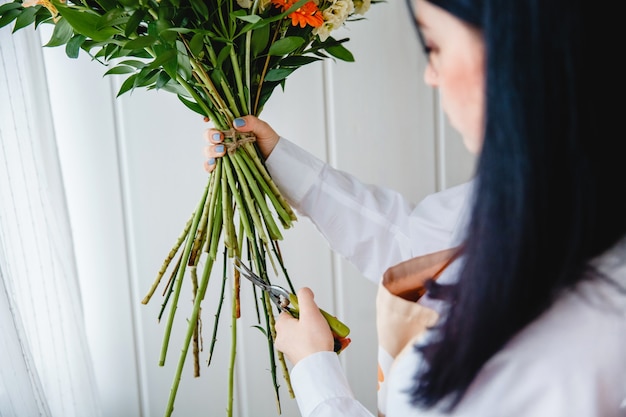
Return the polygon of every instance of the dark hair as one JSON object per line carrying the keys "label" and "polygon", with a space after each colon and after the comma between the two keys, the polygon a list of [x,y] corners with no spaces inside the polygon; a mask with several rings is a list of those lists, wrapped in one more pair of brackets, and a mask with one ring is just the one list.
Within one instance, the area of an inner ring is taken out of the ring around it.
{"label": "dark hair", "polygon": [[458,282],[452,291],[444,291],[450,307],[429,345],[416,347],[424,357],[426,366],[416,374],[416,384],[411,393],[414,404],[427,407],[439,404],[457,405],[482,366],[518,332],[549,308],[557,296],[585,279],[589,261],[608,249],[626,234],[626,205],[624,180],[623,126],[615,105],[613,111],[608,104],[611,91],[598,83],[606,65],[596,63],[598,45],[617,52],[617,38],[604,35],[602,16],[593,16],[594,7],[584,6],[582,0],[528,0],[522,1],[476,0],[482,9],[481,24],[486,46],[486,114],[484,143],[476,166],[475,189]]}

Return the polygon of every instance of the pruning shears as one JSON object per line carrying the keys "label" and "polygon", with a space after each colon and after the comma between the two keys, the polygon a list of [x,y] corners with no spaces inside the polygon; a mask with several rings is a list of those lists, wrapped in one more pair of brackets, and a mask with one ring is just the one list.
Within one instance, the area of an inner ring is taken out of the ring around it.
{"label": "pruning shears", "polygon": [[[235,257],[234,266],[240,273],[258,287],[267,293],[272,302],[276,305],[279,311],[285,311],[291,314],[294,318],[299,318],[299,308],[297,296],[280,286],[270,284],[263,279],[249,268],[237,257]],[[345,349],[349,344],[351,340],[347,337],[351,330],[342,322],[322,309],[319,310],[329,324],[334,340],[334,352],[339,353]]]}

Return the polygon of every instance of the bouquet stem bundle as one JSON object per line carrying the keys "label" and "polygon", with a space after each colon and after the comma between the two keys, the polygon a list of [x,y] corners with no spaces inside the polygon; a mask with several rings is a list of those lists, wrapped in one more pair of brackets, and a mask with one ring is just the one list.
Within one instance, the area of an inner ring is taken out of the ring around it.
{"label": "bouquet stem bundle", "polygon": [[[207,185],[195,211],[187,223],[182,234],[166,258],[152,286],[141,303],[148,303],[177,254],[178,258],[171,277],[166,286],[166,297],[161,314],[168,302],[172,303],[167,320],[159,364],[164,366],[177,306],[187,268],[189,268],[193,289],[193,307],[172,387],[166,415],[171,414],[189,347],[193,344],[193,351],[195,375],[199,377],[199,330],[201,326],[200,313],[220,244],[224,245],[224,268],[227,258],[237,257],[242,258],[245,249],[255,267],[264,277],[268,277],[266,260],[272,252],[285,272],[277,241],[283,238],[265,200],[270,201],[283,225],[290,225],[296,218],[290,207],[280,194],[257,156],[253,143],[235,136],[230,143],[234,145],[224,158],[217,161],[217,167],[210,176]],[[231,353],[229,381],[228,416],[232,415],[236,334],[236,320],[240,315],[239,296],[240,286],[238,270],[234,270]],[[272,344],[274,332],[273,326],[274,318],[271,305],[266,294],[262,293],[261,309],[266,321],[272,376],[279,412],[280,406],[274,349]],[[218,320],[216,320],[209,352],[209,363],[213,352]],[[206,253],[201,276],[197,276],[197,269],[202,253]],[[277,356],[289,385],[287,369],[282,355]],[[220,316],[225,289],[223,284],[216,317]],[[235,231],[238,222],[239,233]],[[228,276],[225,268],[223,276]]]}
{"label": "bouquet stem bundle", "polygon": [[[285,268],[278,244],[283,237],[279,225],[285,229],[291,227],[297,217],[272,180],[252,136],[232,130],[233,119],[249,114],[258,115],[276,87],[284,87],[286,78],[298,68],[326,58],[354,61],[352,55],[342,44],[349,39],[335,40],[329,33],[367,11],[372,0],[69,0],[16,0],[0,5],[0,28],[14,22],[13,31],[45,23],[54,25],[54,32],[45,47],[64,46],[68,57],[76,58],[81,50],[109,68],[104,74],[126,76],[117,96],[138,88],[162,90],[176,94],[185,106],[212,122],[216,128],[225,132],[226,155],[217,161],[193,213],[164,261],[142,303],[148,304],[169,269],[159,320],[167,315],[159,365],[165,364],[179,301],[185,282],[190,282],[193,295],[193,308],[186,322],[186,331],[165,415],[172,414],[186,359],[192,346],[195,377],[200,373],[199,356],[201,350],[202,308],[219,251],[223,250],[223,268],[216,315],[208,356],[210,364],[226,292],[228,258],[247,256],[249,265],[269,284],[268,264],[276,275],[282,273],[290,289],[294,291]],[[263,293],[255,296],[258,322],[267,339],[273,384],[279,413],[280,405],[276,369],[279,363],[293,398],[284,357],[274,350],[274,317],[269,297]],[[240,315],[239,295],[240,291],[239,272],[232,271],[231,351],[229,373],[228,417],[233,413],[234,371],[237,340],[237,320]]]}

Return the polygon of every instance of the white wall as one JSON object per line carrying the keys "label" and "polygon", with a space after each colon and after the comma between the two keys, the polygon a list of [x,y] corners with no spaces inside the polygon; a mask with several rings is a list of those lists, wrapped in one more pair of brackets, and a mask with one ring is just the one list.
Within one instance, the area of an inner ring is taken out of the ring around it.
{"label": "white wall", "polygon": [[[147,306],[140,303],[201,194],[208,175],[202,170],[205,123],[169,93],[140,91],[115,99],[119,79],[102,76],[106,69],[86,56],[71,61],[61,48],[46,48],[44,55],[78,261],[89,338],[106,417],[151,417],[163,415],[186,326],[184,320],[192,302],[182,297],[166,366],[158,366],[164,323],[156,323],[161,301],[158,293]],[[364,181],[394,187],[416,202],[430,192],[463,182],[472,173],[473,161],[438,110],[436,93],[422,84],[424,59],[402,1],[392,1],[372,6],[365,21],[353,23],[341,34],[352,38],[346,45],[356,56],[356,63],[332,62],[301,68],[287,82],[285,94],[278,89],[261,114],[277,131],[331,164],[360,176]],[[375,286],[363,279],[350,264],[333,255],[308,220],[301,217],[293,229],[286,231],[281,247],[295,286],[312,286],[320,306],[342,318],[351,328],[352,344],[341,356],[356,396],[374,413],[376,385],[376,343],[374,309]],[[244,417],[276,415],[267,362],[267,346],[244,309],[239,327],[237,404],[236,415]],[[229,332],[227,320],[222,326],[215,360],[196,380],[188,369],[183,375],[174,415],[184,417],[225,415]],[[203,311],[205,347],[209,343],[216,298],[208,295]],[[296,403],[282,389],[283,416],[298,416]],[[50,33],[42,32],[42,41],[46,42]],[[208,291],[219,290],[214,281]]]}

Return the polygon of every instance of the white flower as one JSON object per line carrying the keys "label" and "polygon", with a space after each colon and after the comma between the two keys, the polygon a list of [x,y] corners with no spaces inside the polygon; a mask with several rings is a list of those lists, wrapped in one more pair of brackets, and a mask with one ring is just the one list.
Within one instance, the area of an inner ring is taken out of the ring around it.
{"label": "white flower", "polygon": [[354,12],[356,14],[362,15],[366,13],[369,9],[371,4],[371,0],[353,0],[355,9]]}
{"label": "white flower", "polygon": [[248,9],[249,8],[252,6],[253,0],[237,0],[237,3],[240,7]]}
{"label": "white flower", "polygon": [[346,20],[354,11],[354,4],[352,0],[334,0],[333,4],[323,10],[322,15],[324,19],[324,25],[314,29],[313,33],[319,36],[321,41],[325,41],[330,36],[330,32],[342,26]]}

